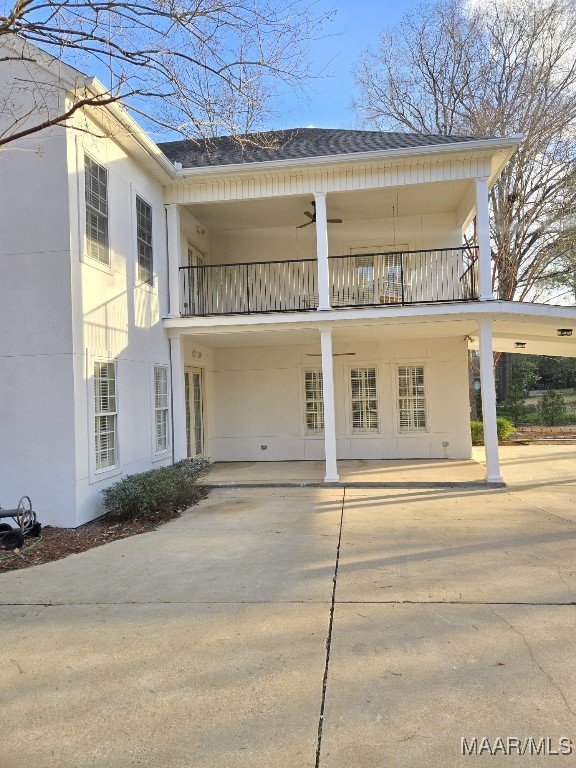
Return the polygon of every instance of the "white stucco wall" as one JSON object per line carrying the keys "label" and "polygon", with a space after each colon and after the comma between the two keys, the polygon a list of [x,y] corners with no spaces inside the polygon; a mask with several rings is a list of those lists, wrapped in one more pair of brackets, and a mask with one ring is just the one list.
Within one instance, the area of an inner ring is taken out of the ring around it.
{"label": "white stucco wall", "polygon": [[[153,364],[169,365],[168,341],[160,318],[168,312],[167,278],[166,225],[162,186],[144,172],[137,162],[126,154],[116,142],[87,134],[69,132],[68,137],[68,157],[70,188],[70,228],[73,296],[73,334],[75,393],[75,419],[76,495],[75,526],[102,513],[101,490],[125,474],[137,472],[171,461],[171,449],[159,456],[154,455],[153,394]],[[117,360],[118,431],[118,464],[113,470],[97,472],[94,465],[94,444],[93,366],[95,358]],[[102,265],[85,254],[84,161],[85,152],[108,170],[110,266]],[[136,194],[151,205],[153,220],[153,285],[137,283]]]}
{"label": "white stucco wall", "polygon": [[42,521],[65,526],[74,507],[74,476],[75,472],[73,402],[74,397],[70,281],[70,251],[65,133],[61,128],[55,128],[8,145],[0,150],[0,354],[0,505],[11,509],[24,493],[30,496]]}
{"label": "white stucco wall", "polygon": [[[329,254],[333,256],[350,254],[350,247],[375,245],[386,246],[407,246],[411,250],[452,247],[459,247],[462,243],[461,229],[456,226],[454,214],[425,214],[399,217],[395,220],[388,218],[345,221],[341,224],[329,225]],[[316,239],[315,226],[299,230],[294,227],[265,227],[257,229],[211,230],[210,235],[210,263],[217,264],[251,261],[284,260],[302,258],[316,258]]]}
{"label": "white stucco wall", "polygon": [[[424,339],[419,341],[339,342],[334,343],[335,389],[338,457],[342,459],[415,458],[469,458],[471,454],[466,347],[461,339]],[[213,386],[208,392],[212,416],[209,445],[210,457],[216,461],[262,460],[266,461],[320,459],[324,456],[323,438],[305,436],[303,388],[303,372],[308,368],[320,368],[317,346],[283,346],[214,348]],[[425,364],[429,432],[409,434],[399,433],[397,397],[395,393],[396,365],[403,363]],[[349,368],[366,366],[377,368],[380,426],[379,434],[352,434],[350,420]],[[355,356],[337,357],[342,352],[353,352]]]}

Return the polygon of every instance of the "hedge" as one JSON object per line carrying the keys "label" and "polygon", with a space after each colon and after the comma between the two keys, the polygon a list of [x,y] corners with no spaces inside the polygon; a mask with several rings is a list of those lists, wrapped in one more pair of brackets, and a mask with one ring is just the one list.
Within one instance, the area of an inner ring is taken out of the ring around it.
{"label": "hedge", "polygon": [[197,481],[208,473],[211,463],[205,459],[185,459],[172,465],[159,467],[145,472],[128,475],[102,491],[105,509],[110,516],[116,519],[123,520],[162,511],[184,509],[197,501],[199,496]]}
{"label": "hedge", "polygon": [[[508,420],[499,416],[497,419],[497,433],[499,441],[504,440],[514,432],[515,428],[513,424]],[[483,423],[478,421],[471,421],[471,427],[472,443],[475,445],[484,445],[484,440]]]}

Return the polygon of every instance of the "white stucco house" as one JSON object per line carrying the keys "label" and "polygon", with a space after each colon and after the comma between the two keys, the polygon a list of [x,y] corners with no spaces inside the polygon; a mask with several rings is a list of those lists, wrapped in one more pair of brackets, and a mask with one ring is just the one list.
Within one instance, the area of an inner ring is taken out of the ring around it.
{"label": "white stucco house", "polygon": [[[573,354],[573,340],[558,336],[558,329],[576,327],[575,309],[494,301],[491,280],[488,191],[518,146],[521,137],[488,138],[436,136],[341,130],[299,129],[276,133],[276,148],[241,147],[224,136],[207,145],[182,141],[156,145],[118,104],[77,114],[67,130],[59,126],[19,141],[0,152],[0,504],[10,505],[25,492],[32,496],[44,522],[73,527],[101,514],[101,489],[123,476],[188,456],[205,455],[216,461],[325,460],[325,482],[337,482],[339,459],[470,458],[467,357],[469,345],[480,345],[488,483],[500,483],[492,363],[492,350],[512,351],[520,339],[531,353]],[[99,88],[98,83],[45,56],[43,78],[54,83],[50,97],[66,104],[82,88]],[[477,244],[464,247],[462,234],[476,216]]]}

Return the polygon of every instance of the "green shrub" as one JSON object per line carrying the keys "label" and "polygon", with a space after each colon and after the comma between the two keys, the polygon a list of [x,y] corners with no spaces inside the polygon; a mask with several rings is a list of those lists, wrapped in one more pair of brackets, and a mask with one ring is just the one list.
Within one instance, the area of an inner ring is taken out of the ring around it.
{"label": "green shrub", "polygon": [[205,459],[186,459],[169,466],[165,466],[144,472],[125,476],[120,480],[102,491],[106,511],[113,519],[124,520],[161,511],[183,509],[197,501],[199,496],[197,481],[208,473],[211,463]]}
{"label": "green shrub", "polygon": [[[515,429],[514,425],[508,420],[499,416],[496,421],[497,423],[497,433],[499,441],[507,439],[514,431]],[[475,445],[484,445],[484,440],[483,423],[478,421],[471,421],[471,429],[472,443]]]}
{"label": "green shrub", "polygon": [[512,422],[505,418],[497,418],[497,432],[499,441],[507,439],[515,430],[515,426]]}
{"label": "green shrub", "polygon": [[483,433],[483,423],[479,421],[471,421],[471,431],[472,441],[473,445],[483,445],[484,440]]}
{"label": "green shrub", "polygon": [[560,394],[553,390],[547,390],[539,402],[540,413],[543,424],[549,426],[557,425],[562,422],[565,416],[566,407],[564,398]]}

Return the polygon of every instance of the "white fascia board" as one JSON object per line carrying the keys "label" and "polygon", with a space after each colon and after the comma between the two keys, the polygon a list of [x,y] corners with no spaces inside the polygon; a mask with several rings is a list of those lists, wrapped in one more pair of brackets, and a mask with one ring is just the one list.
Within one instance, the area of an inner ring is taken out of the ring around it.
{"label": "white fascia board", "polygon": [[170,335],[184,333],[214,333],[247,330],[285,330],[291,327],[314,328],[352,324],[362,324],[366,321],[376,320],[389,323],[437,321],[443,319],[513,319],[521,321],[523,317],[528,321],[536,319],[546,319],[571,323],[576,327],[576,307],[554,306],[493,300],[495,301],[426,305],[414,305],[399,307],[388,307],[337,309],[321,311],[285,313],[280,317],[276,314],[220,316],[197,318],[163,318],[163,326]]}
{"label": "white fascia board", "polygon": [[35,65],[54,76],[55,74],[54,67],[58,68],[58,77],[64,90],[71,90],[78,86],[79,82],[84,81],[86,75],[73,67],[56,58],[50,54],[29,41],[21,38],[13,34],[8,34],[5,41],[0,48],[9,51],[14,51],[18,56],[23,57],[29,56]]}
{"label": "white fascia board", "polygon": [[219,166],[204,166],[196,168],[186,168],[176,172],[177,179],[193,176],[205,176],[240,173],[247,173],[264,170],[278,170],[296,168],[308,168],[312,166],[329,165],[406,158],[410,159],[421,156],[488,150],[495,151],[502,149],[510,149],[510,157],[521,141],[523,136],[516,135],[511,137],[484,139],[446,144],[432,144],[415,147],[340,154],[292,159],[273,160],[258,162],[231,164]]}
{"label": "white fascia board", "polygon": [[[95,110],[102,109],[109,113],[114,120],[118,122],[127,133],[129,138],[136,142],[160,167],[164,173],[163,180],[172,180],[175,175],[175,167],[149,136],[129,114],[120,102],[114,102],[100,107],[95,107]],[[82,86],[96,96],[104,96],[110,92],[96,77],[85,77]],[[124,137],[120,133],[115,139],[121,144]]]}

